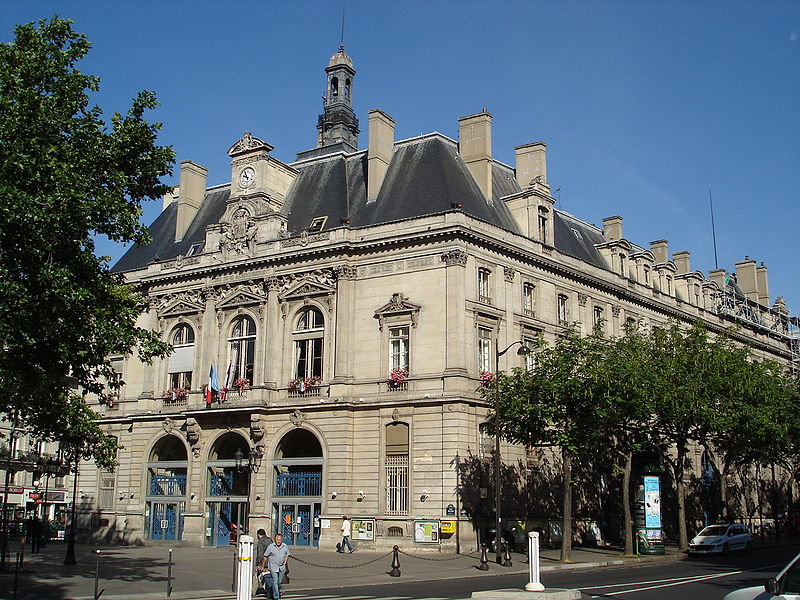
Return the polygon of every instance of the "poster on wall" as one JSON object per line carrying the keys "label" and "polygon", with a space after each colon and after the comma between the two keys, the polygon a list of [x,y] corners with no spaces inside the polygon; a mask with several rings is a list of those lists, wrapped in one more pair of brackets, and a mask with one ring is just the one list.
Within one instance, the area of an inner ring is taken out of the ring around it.
{"label": "poster on wall", "polygon": [[351,538],[358,541],[374,541],[375,519],[352,519]]}
{"label": "poster on wall", "polygon": [[417,543],[439,543],[439,521],[415,521],[414,526],[414,541]]}
{"label": "poster on wall", "polygon": [[660,480],[658,476],[644,476],[644,494],[645,526],[646,529],[661,529],[660,497]]}

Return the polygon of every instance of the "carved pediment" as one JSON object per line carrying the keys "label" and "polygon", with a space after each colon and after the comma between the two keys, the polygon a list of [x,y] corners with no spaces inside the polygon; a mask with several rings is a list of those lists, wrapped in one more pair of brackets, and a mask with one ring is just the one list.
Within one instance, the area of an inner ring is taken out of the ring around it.
{"label": "carved pediment", "polygon": [[329,296],[335,292],[335,287],[321,282],[310,279],[303,279],[294,282],[279,294],[279,300],[284,301],[294,300],[319,296]]}
{"label": "carved pediment", "polygon": [[421,307],[407,300],[405,296],[401,293],[394,293],[388,302],[375,311],[374,318],[379,320],[379,327],[382,331],[386,318],[390,317],[406,315],[410,318],[412,326],[416,326],[418,314]]}
{"label": "carved pediment", "polygon": [[242,138],[235,143],[229,148],[228,153],[229,156],[234,157],[247,152],[251,152],[257,150],[262,150],[268,153],[273,149],[273,147],[259,138],[252,136],[250,132],[246,131],[243,134]]}
{"label": "carved pediment", "polygon": [[166,318],[199,313],[205,309],[201,291],[186,291],[164,296],[151,300],[151,306],[154,307],[159,318]]}
{"label": "carved pediment", "polygon": [[267,300],[264,290],[263,283],[254,283],[237,285],[230,287],[223,287],[219,299],[216,303],[217,310],[219,310],[264,304]]}

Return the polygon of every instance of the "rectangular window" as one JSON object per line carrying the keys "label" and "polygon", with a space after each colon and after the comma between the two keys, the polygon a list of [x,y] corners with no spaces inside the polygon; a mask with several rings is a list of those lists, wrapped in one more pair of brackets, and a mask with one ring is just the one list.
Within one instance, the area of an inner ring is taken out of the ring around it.
{"label": "rectangular window", "polygon": [[531,283],[525,282],[523,285],[523,314],[530,316],[535,316],[535,295],[536,287]]}
{"label": "rectangular window", "polygon": [[387,455],[385,460],[387,503],[387,514],[392,515],[403,515],[407,513],[409,458],[408,454],[399,454],[395,455]]}
{"label": "rectangular window", "polygon": [[478,327],[478,344],[477,348],[478,354],[478,368],[479,372],[487,371],[491,371],[492,367],[491,362],[492,333],[492,329],[484,327]]}
{"label": "rectangular window", "polygon": [[191,390],[192,374],[191,370],[186,372],[169,373],[169,388],[176,388],[188,390]]}
{"label": "rectangular window", "polygon": [[491,270],[487,268],[478,268],[478,298],[481,303],[491,304],[491,291],[490,287],[491,281]]}
{"label": "rectangular window", "polygon": [[98,508],[105,509],[113,508],[114,500],[115,476],[114,471],[100,470],[98,474],[99,483],[97,504]]}
{"label": "rectangular window", "polygon": [[535,355],[534,350],[537,345],[537,340],[532,337],[523,337],[523,345],[532,351],[524,355],[525,369],[529,371],[534,369],[534,357]]}
{"label": "rectangular window", "polygon": [[650,285],[650,268],[646,265],[644,266],[643,267],[643,274],[644,284],[646,285]]}
{"label": "rectangular window", "polygon": [[548,218],[544,208],[540,207],[538,214],[538,225],[539,241],[543,244],[548,244],[547,229],[548,222]]}
{"label": "rectangular window", "polygon": [[622,277],[626,277],[626,259],[625,255],[620,254],[619,257],[619,272]]}
{"label": "rectangular window", "polygon": [[593,326],[596,330],[599,327],[602,331],[604,320],[604,309],[599,306],[595,306],[593,310]]}
{"label": "rectangular window", "polygon": [[398,368],[408,370],[409,368],[409,327],[395,327],[389,329],[389,350],[390,354],[389,359],[390,365],[390,369]]}
{"label": "rectangular window", "polygon": [[557,312],[558,324],[564,326],[568,325],[569,314],[568,313],[568,296],[563,294],[559,294],[557,298]]}

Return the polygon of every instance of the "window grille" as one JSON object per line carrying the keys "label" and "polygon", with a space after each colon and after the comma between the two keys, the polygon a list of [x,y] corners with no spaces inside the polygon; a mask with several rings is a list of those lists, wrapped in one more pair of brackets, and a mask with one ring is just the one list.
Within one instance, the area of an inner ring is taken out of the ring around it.
{"label": "window grille", "polygon": [[390,455],[386,456],[385,468],[386,472],[387,514],[392,515],[402,515],[407,514],[408,508],[408,476],[409,458],[407,454],[404,455]]}

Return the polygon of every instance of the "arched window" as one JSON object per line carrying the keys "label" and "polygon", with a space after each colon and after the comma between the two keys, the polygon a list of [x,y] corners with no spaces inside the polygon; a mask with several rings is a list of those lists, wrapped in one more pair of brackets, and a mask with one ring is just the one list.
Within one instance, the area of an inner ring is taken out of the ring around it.
{"label": "arched window", "polygon": [[338,95],[338,78],[335,77],[331,79],[330,90],[330,94],[331,98],[336,98]]}
{"label": "arched window", "polygon": [[350,98],[351,81],[348,77],[345,82],[344,94],[346,99]]}
{"label": "arched window", "polygon": [[145,493],[145,536],[153,540],[178,540],[182,539],[185,506],[186,502],[188,463],[187,448],[181,439],[174,435],[165,435],[156,442],[151,451],[147,465],[148,483]]}
{"label": "arched window", "polygon": [[244,315],[235,318],[232,324],[230,337],[228,339],[230,347],[229,364],[225,379],[225,387],[233,387],[236,381],[242,378],[248,380],[249,384],[253,384],[253,376],[255,352],[256,328],[254,320],[248,316]]}
{"label": "arched window", "polygon": [[324,334],[324,319],[321,311],[313,307],[307,307],[298,315],[296,328],[293,332],[295,364],[295,379],[322,378]]}
{"label": "arched window", "polygon": [[194,364],[195,336],[193,328],[189,325],[185,323],[180,323],[173,329],[170,341],[174,348],[173,352],[169,359],[169,378],[168,387],[190,390],[192,383],[192,375]]}

